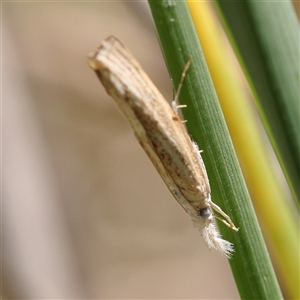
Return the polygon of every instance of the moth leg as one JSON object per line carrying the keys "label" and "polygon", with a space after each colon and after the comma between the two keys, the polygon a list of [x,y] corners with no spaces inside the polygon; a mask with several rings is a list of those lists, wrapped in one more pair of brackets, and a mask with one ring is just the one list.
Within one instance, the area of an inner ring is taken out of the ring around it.
{"label": "moth leg", "polygon": [[182,73],[179,85],[175,95],[174,101],[173,99],[172,104],[173,111],[177,114],[178,114],[178,108],[184,108],[188,106],[184,105],[178,105],[178,100],[183,83],[184,80],[187,72],[190,66],[192,57],[190,56],[186,64]]}
{"label": "moth leg", "polygon": [[210,204],[212,208],[226,219],[228,221],[224,221],[226,220],[220,218],[217,216],[215,216],[216,218],[220,220],[226,225],[230,228],[237,232],[239,229],[235,227],[235,226],[229,216],[225,213],[224,213],[220,207],[211,201]]}
{"label": "moth leg", "polygon": [[174,99],[171,104],[172,106],[173,111],[178,115],[178,108],[185,108],[188,106],[186,105],[178,105],[176,101]]}

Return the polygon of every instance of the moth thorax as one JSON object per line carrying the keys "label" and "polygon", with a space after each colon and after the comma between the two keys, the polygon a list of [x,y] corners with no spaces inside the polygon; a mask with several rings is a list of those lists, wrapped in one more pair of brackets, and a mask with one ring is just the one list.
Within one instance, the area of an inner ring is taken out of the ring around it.
{"label": "moth thorax", "polygon": [[212,211],[210,207],[209,206],[204,208],[203,208],[199,210],[199,214],[202,219],[207,219],[212,215]]}

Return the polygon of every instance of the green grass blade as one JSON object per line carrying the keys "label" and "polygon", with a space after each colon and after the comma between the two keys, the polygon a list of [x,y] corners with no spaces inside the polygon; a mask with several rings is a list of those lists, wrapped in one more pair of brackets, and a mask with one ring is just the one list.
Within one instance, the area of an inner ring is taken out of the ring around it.
{"label": "green grass blade", "polygon": [[[276,273],[279,279],[279,283],[287,298],[292,299],[299,299],[299,264],[294,262],[299,262],[299,227],[294,203],[290,203],[290,197],[283,187],[282,179],[275,173],[274,159],[270,159],[270,149],[266,145],[266,140],[261,138],[261,129],[253,112],[252,104],[249,100],[248,90],[239,81],[239,76],[233,60],[228,57],[228,47],[224,39],[222,32],[212,7],[209,2],[188,2],[189,7],[198,36],[208,64],[215,87],[227,124],[247,184],[258,219],[263,228],[263,232],[273,263],[276,267]],[[279,223],[278,220],[285,220]]]}
{"label": "green grass blade", "polygon": [[291,3],[284,1],[236,1],[232,2],[217,0],[218,7],[226,23],[232,41],[238,54],[256,98],[262,119],[270,139],[286,177],[298,208],[300,207],[300,191],[299,187],[300,177],[300,120],[299,97],[300,72],[299,55],[299,28],[297,18]]}
{"label": "green grass blade", "polygon": [[180,97],[180,102],[189,106],[183,112],[187,121],[187,127],[190,134],[203,151],[203,157],[211,184],[213,201],[222,207],[225,212],[229,214],[240,231],[235,233],[223,225],[219,226],[224,238],[234,243],[236,251],[230,263],[239,292],[242,299],[282,299],[281,293],[254,212],[231,141],[208,71],[191,19],[186,3],[181,1],[150,1],[149,2],[157,29],[167,65],[176,89],[183,69],[189,57],[192,56],[192,65],[188,71]]}

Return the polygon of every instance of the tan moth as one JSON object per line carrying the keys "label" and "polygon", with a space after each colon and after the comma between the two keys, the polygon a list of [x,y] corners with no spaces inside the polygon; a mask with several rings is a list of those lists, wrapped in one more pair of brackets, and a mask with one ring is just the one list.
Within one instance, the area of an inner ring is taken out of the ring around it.
{"label": "tan moth", "polygon": [[[134,131],[135,135],[174,197],[190,216],[195,227],[199,229],[208,247],[230,257],[233,251],[233,245],[229,242],[222,239],[216,227],[214,218],[217,218],[233,230],[238,231],[228,215],[223,212],[221,208],[211,201],[211,192],[206,170],[197,145],[191,140],[177,113],[178,105],[173,100],[172,108],[157,89],[130,52],[117,38],[111,36],[104,40],[95,53],[88,55],[88,64],[96,73],[108,93],[115,101],[126,117]],[[183,73],[179,91],[188,66],[188,64]],[[223,218],[213,214],[213,210],[220,214]]]}

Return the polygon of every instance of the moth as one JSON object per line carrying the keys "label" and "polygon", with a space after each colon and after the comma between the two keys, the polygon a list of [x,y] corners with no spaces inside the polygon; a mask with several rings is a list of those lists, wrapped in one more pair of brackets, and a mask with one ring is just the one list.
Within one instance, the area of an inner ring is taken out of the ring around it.
{"label": "moth", "polygon": [[[88,54],[88,64],[96,73],[107,92],[115,101],[129,122],[139,143],[147,154],[170,191],[178,202],[189,215],[195,227],[199,229],[209,249],[213,249],[230,258],[234,250],[232,244],[222,238],[215,224],[215,217],[234,230],[238,231],[228,215],[211,200],[211,192],[207,172],[198,147],[190,138],[177,112],[179,107],[174,100],[171,107],[158,90],[143,70],[141,66],[127,48],[114,36],[110,36],[101,43],[96,52]],[[183,73],[179,90],[188,67],[187,65]],[[223,217],[214,214],[213,210]]]}

